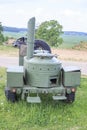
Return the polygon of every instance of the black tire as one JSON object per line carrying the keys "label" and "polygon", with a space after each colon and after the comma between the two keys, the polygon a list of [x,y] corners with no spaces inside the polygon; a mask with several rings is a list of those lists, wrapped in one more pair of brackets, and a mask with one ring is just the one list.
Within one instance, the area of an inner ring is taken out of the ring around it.
{"label": "black tire", "polygon": [[35,40],[34,45],[34,50],[38,50],[36,49],[41,48],[43,50],[47,50],[50,54],[51,52],[51,50],[48,44],[45,42],[41,40]]}
{"label": "black tire", "polygon": [[17,97],[16,92],[11,92],[9,89],[5,88],[5,95],[7,100],[12,102],[16,102],[17,101]]}
{"label": "black tire", "polygon": [[66,98],[67,96],[66,102],[69,103],[73,103],[75,99],[75,92],[71,92],[70,94],[66,93]]}

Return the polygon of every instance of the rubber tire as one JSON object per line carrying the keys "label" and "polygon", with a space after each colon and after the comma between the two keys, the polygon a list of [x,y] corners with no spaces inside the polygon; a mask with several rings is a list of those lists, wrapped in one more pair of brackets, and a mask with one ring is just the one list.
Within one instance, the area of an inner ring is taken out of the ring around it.
{"label": "rubber tire", "polygon": [[38,50],[36,49],[41,48],[43,50],[47,50],[50,54],[51,52],[51,50],[48,44],[45,42],[41,40],[35,40],[34,45],[34,50]]}
{"label": "rubber tire", "polygon": [[13,103],[17,101],[17,97],[16,93],[11,92],[9,89],[5,89],[5,95],[8,101],[14,102]]}
{"label": "rubber tire", "polygon": [[75,92],[71,92],[70,94],[66,93],[66,98],[67,96],[66,102],[69,103],[73,103],[75,99]]}

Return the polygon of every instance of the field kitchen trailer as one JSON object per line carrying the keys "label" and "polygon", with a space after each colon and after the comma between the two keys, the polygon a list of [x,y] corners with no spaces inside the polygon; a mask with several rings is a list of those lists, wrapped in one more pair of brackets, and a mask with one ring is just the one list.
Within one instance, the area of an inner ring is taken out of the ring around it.
{"label": "field kitchen trailer", "polygon": [[[40,95],[49,94],[51,94],[53,100],[60,100],[64,101],[64,100],[69,103],[75,102],[74,101],[77,88],[80,84],[81,71],[80,70],[78,67],[72,66],[62,67],[62,63],[60,61],[56,56],[52,54],[49,47],[44,49],[40,49],[39,47],[36,49],[34,49],[34,45],[35,39],[34,40],[35,26],[35,19],[34,17],[30,19],[28,23],[27,42],[27,55],[23,54],[23,48],[21,54],[21,50],[20,48],[19,61],[19,65],[14,67],[8,67],[7,70],[7,78],[5,90],[5,95],[8,101],[15,102],[19,100],[25,100],[30,103],[39,103],[41,102],[41,98]],[[37,39],[37,45],[39,41]],[[42,45],[40,46],[43,46],[43,42]]]}

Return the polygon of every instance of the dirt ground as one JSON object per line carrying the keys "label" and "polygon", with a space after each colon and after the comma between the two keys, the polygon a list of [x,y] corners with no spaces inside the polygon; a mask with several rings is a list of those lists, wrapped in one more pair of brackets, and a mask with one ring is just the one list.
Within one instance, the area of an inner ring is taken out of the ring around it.
{"label": "dirt ground", "polygon": [[52,49],[52,53],[54,54],[58,54],[56,55],[60,58],[59,59],[63,60],[67,60],[78,61],[87,61],[87,51],[76,50],[70,49]]}

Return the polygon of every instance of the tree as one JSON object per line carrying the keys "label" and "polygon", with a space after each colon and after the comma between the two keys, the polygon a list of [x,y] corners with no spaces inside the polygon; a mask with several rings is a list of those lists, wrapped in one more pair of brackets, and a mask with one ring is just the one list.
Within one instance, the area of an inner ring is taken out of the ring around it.
{"label": "tree", "polygon": [[0,24],[0,33],[2,33],[3,29],[1,21]]}
{"label": "tree", "polygon": [[51,21],[46,21],[42,23],[41,24],[36,31],[36,38],[38,39],[42,39],[46,41],[49,45],[54,46],[59,46],[61,43],[62,45],[63,39],[59,36],[63,33],[62,28],[63,28],[62,25],[61,25],[55,20],[49,20]]}
{"label": "tree", "polygon": [[2,33],[3,31],[2,23],[0,21],[0,43],[1,45],[4,40],[4,37]]}

